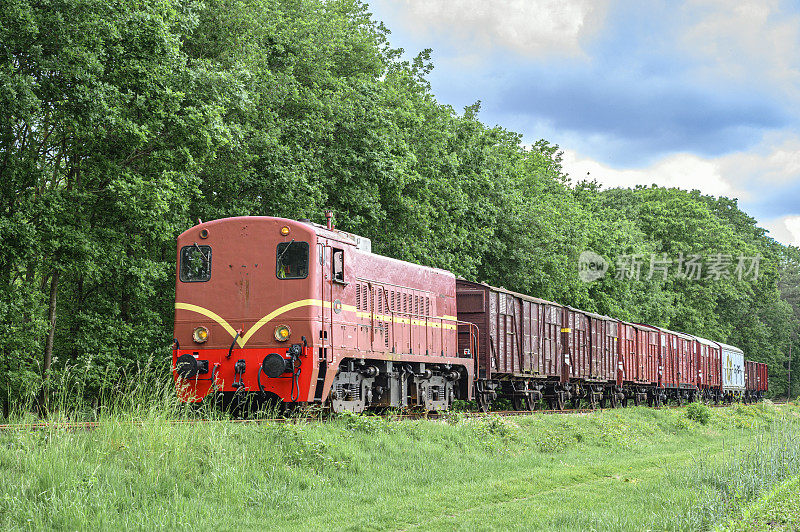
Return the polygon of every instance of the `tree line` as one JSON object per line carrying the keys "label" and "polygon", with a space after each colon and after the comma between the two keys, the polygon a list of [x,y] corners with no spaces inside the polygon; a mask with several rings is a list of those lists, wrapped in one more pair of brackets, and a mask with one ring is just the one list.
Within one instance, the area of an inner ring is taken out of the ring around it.
{"label": "tree line", "polygon": [[[360,0],[215,0],[180,2],[173,0],[2,0],[0,24],[0,397],[5,409],[37,398],[41,407],[55,384],[80,379],[80,394],[88,399],[153,365],[168,375],[174,298],[175,236],[197,221],[237,215],[271,215],[322,221],[325,209],[335,210],[339,227],[372,238],[375,252],[452,271],[458,275],[617,317],[665,326],[738,345],[753,359],[770,363],[772,391],[786,393],[789,342],[797,343],[800,251],[774,242],[733,200],[655,186],[604,190],[592,181],[574,181],[562,170],[559,148],[544,140],[523,147],[520,134],[480,122],[480,102],[458,111],[437,101],[426,78],[432,68],[429,49],[409,60],[389,42],[389,31]],[[621,256],[638,258],[646,270],[652,257],[731,256],[731,274],[720,278],[608,274],[589,284],[579,278],[579,256],[588,249],[617,264]],[[757,277],[734,274],[738,256],[760,257]]]}

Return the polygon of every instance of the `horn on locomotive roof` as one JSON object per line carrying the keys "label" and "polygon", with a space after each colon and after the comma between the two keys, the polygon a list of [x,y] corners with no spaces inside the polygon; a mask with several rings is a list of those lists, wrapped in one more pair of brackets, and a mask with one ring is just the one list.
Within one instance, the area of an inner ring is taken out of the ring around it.
{"label": "horn on locomotive roof", "polygon": [[329,210],[325,212],[325,214],[327,222],[327,229],[331,230],[335,228],[334,227],[332,223],[333,212]]}

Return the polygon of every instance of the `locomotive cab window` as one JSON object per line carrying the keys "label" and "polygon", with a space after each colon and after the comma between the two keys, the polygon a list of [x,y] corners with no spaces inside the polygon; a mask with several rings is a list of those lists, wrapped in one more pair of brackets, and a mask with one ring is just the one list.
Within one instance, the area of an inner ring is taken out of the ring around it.
{"label": "locomotive cab window", "polygon": [[179,277],[182,282],[204,282],[210,280],[211,276],[211,257],[212,251],[210,246],[194,244],[190,246],[181,247]]}
{"label": "locomotive cab window", "polygon": [[333,280],[335,282],[341,283],[345,283],[344,264],[344,252],[342,249],[332,248],[332,258]]}
{"label": "locomotive cab window", "polygon": [[309,244],[306,242],[298,242],[293,241],[280,243],[277,246],[276,274],[279,279],[302,279],[308,277],[309,261]]}

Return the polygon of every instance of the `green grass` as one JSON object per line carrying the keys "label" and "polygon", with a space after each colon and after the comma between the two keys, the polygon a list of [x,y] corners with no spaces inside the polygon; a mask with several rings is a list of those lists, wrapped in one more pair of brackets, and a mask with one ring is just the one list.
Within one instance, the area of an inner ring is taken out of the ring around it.
{"label": "green grass", "polygon": [[197,529],[430,529],[662,530],[706,528],[758,498],[782,480],[779,474],[730,506],[712,504],[716,494],[725,499],[725,475],[731,460],[765,448],[767,439],[798,433],[799,407],[764,405],[711,409],[707,425],[688,418],[685,409],[630,408],[584,415],[538,415],[510,418],[492,416],[477,418],[455,413],[445,420],[399,421],[371,416],[343,416],[327,423],[226,423],[223,419],[195,425],[173,425],[168,420],[181,413],[179,405],[162,409],[144,405],[137,410],[102,411],[100,427],[91,431],[47,430],[0,432],[0,527],[7,529]]}
{"label": "green grass", "polygon": [[800,530],[800,477],[796,476],[776,486],[734,518],[723,529],[731,532],[746,531],[795,531]]}

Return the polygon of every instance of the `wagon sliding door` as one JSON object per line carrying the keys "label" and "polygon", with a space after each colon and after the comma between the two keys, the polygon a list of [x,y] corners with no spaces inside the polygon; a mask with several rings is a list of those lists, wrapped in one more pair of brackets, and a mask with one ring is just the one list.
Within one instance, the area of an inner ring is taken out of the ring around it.
{"label": "wagon sliding door", "polygon": [[561,352],[561,345],[562,309],[556,305],[542,304],[541,326],[542,330],[541,337],[540,358],[542,361],[542,374],[549,376],[560,376],[563,356]]}

